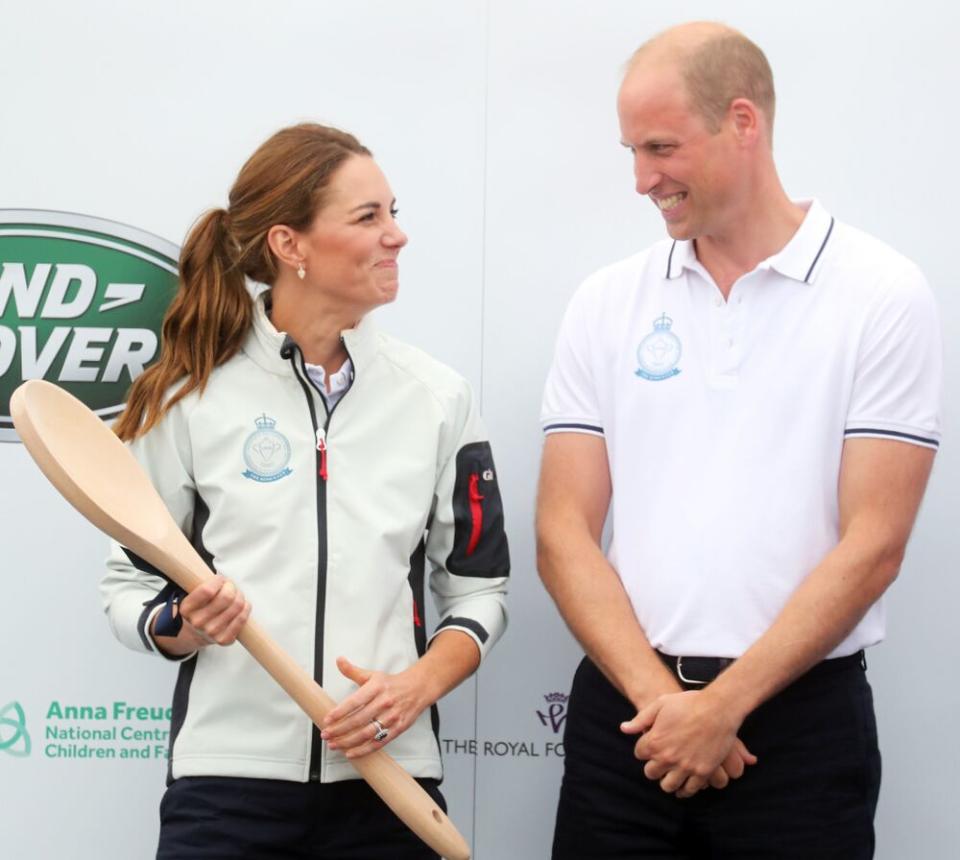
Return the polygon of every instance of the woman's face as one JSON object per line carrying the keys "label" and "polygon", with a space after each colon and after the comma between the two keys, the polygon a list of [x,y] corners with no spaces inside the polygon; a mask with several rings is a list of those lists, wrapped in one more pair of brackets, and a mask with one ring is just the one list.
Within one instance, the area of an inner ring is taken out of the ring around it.
{"label": "woman's face", "polygon": [[371,157],[356,154],[345,161],[332,177],[327,189],[327,201],[307,230],[300,235],[300,250],[303,255],[307,282],[323,292],[338,305],[362,315],[373,308],[395,300],[398,288],[397,256],[408,239],[396,223],[395,199],[383,174]]}

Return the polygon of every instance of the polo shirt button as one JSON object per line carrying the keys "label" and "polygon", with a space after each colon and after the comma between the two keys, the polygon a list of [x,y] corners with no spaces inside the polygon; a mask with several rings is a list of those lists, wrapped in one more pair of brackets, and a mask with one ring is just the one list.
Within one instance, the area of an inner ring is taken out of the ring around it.
{"label": "polo shirt button", "polygon": [[715,304],[718,308],[722,306],[723,302],[722,298],[719,297],[715,299]]}
{"label": "polo shirt button", "polygon": [[728,341],[728,347],[732,348],[734,345],[734,340],[733,338],[729,338]]}

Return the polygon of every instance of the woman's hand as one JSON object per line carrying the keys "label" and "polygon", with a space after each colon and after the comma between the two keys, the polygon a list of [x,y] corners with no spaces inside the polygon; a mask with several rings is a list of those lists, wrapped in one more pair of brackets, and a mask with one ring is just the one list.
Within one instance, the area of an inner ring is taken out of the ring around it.
{"label": "woman's hand", "polygon": [[[338,657],[337,665],[342,674],[360,687],[327,714],[321,736],[331,749],[340,749],[349,759],[362,756],[381,748],[404,732],[433,701],[426,685],[421,661],[397,674],[388,674],[358,667],[344,657]],[[386,733],[378,742],[376,735],[380,732],[375,719]]]}
{"label": "woman's hand", "polygon": [[[381,748],[407,730],[421,713],[472,673],[480,663],[480,650],[468,634],[455,629],[442,631],[432,639],[426,653],[414,664],[402,672],[392,675],[358,667],[342,656],[336,660],[342,674],[360,687],[327,714],[321,735],[331,749],[340,749],[349,758],[356,758]],[[378,721],[386,732],[379,741],[374,739],[380,730],[374,721]]]}
{"label": "woman's hand", "polygon": [[212,644],[229,645],[235,641],[250,615],[251,605],[232,581],[218,575],[206,581],[185,597],[179,604],[179,614],[184,623],[176,637],[158,636],[153,629],[156,619],[151,624],[151,632],[157,645],[167,654],[173,656],[184,656]]}

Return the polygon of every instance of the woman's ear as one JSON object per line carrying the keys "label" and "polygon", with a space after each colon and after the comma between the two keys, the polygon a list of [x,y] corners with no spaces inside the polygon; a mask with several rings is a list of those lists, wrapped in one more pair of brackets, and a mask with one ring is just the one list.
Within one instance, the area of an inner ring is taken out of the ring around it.
{"label": "woman's ear", "polygon": [[300,236],[297,232],[285,225],[274,225],[269,230],[267,236],[267,244],[277,260],[295,269],[303,263],[304,257],[300,250],[299,243]]}

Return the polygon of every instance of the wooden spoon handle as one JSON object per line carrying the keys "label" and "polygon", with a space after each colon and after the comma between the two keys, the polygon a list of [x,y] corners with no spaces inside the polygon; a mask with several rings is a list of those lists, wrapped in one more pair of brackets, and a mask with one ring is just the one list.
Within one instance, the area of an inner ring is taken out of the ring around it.
{"label": "wooden spoon handle", "polygon": [[[11,413],[21,441],[50,482],[91,523],[158,568],[189,593],[213,574],[177,527],[153,485],[128,448],[84,404],[64,390],[46,381],[32,380],[21,384],[10,399]],[[409,774],[382,750],[352,761],[353,766],[407,826],[437,852],[450,860],[469,860],[469,847],[447,816]],[[252,620],[248,620],[239,637],[242,644],[318,726],[335,703],[310,675]]]}

